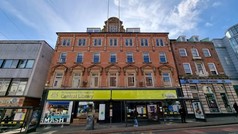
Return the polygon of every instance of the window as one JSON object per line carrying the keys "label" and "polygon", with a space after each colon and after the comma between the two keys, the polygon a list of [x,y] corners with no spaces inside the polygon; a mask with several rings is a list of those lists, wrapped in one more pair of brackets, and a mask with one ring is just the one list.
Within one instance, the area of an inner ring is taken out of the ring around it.
{"label": "window", "polygon": [[99,73],[91,73],[91,81],[90,86],[93,87],[99,87]]}
{"label": "window", "polygon": [[62,45],[65,46],[70,46],[70,39],[63,39]]}
{"label": "window", "polygon": [[199,54],[196,48],[192,48],[191,52],[192,50],[192,56],[195,57],[199,57]]}
{"label": "window", "polygon": [[99,38],[95,39],[94,40],[94,46],[101,46],[102,44],[102,40]]}
{"label": "window", "polygon": [[73,76],[72,86],[73,88],[77,88],[80,87],[81,81],[81,73],[74,73]]}
{"label": "window", "polygon": [[185,72],[185,74],[192,74],[191,68],[189,63],[183,63],[183,67]]}
{"label": "window", "polygon": [[180,48],[179,51],[180,56],[187,56],[187,54],[186,49],[182,48]]}
{"label": "window", "polygon": [[65,63],[66,61],[66,59],[67,53],[64,53],[64,52],[60,54],[60,57],[59,62],[61,63]]}
{"label": "window", "polygon": [[162,73],[162,75],[164,86],[171,86],[171,81],[170,74],[168,73]]}
{"label": "window", "polygon": [[78,46],[85,46],[86,44],[86,39],[82,38],[78,40]]}
{"label": "window", "polygon": [[20,62],[19,63],[18,68],[25,68],[27,61],[26,59],[22,59],[18,61]]}
{"label": "window", "polygon": [[211,55],[209,49],[204,48],[203,50],[202,48],[203,53],[205,57],[210,57]]}
{"label": "window", "polygon": [[115,25],[110,25],[109,27],[109,31],[112,32],[118,32],[118,27]]}
{"label": "window", "polygon": [[165,52],[160,52],[159,55],[160,63],[167,63],[167,60]]}
{"label": "window", "polygon": [[216,67],[214,63],[208,63],[208,66],[211,74],[213,75],[217,75],[218,73]]}
{"label": "window", "polygon": [[141,39],[141,46],[148,46],[148,40],[146,39]]}
{"label": "window", "polygon": [[10,83],[11,79],[0,79],[0,96],[5,96]]}
{"label": "window", "polygon": [[200,74],[205,74],[204,67],[202,63],[195,63],[196,65],[197,72]]}
{"label": "window", "polygon": [[33,68],[34,62],[34,60],[27,60],[27,62],[25,68]]}
{"label": "window", "polygon": [[98,53],[94,53],[93,58],[93,63],[99,63],[100,61],[100,54]]}
{"label": "window", "polygon": [[27,84],[27,79],[13,79],[13,81],[12,81],[8,95],[23,95],[24,92]]}
{"label": "window", "polygon": [[230,59],[229,61],[228,57],[225,56],[224,58],[227,65],[231,64],[230,63]]}
{"label": "window", "polygon": [[117,62],[117,58],[116,53],[111,53],[110,56],[110,62],[112,63],[116,63]]}
{"label": "window", "polygon": [[56,74],[55,72],[54,84],[53,82],[53,87],[61,87],[62,83],[63,75],[63,73],[57,72]]}
{"label": "window", "polygon": [[0,59],[0,68],[1,68],[4,61],[3,59]]}
{"label": "window", "polygon": [[109,87],[117,87],[117,73],[115,72],[110,72],[109,75]]}
{"label": "window", "polygon": [[134,61],[133,57],[133,53],[127,53],[127,62],[129,63],[133,63]]}
{"label": "window", "polygon": [[135,73],[128,73],[127,76],[127,86],[130,87],[135,87],[136,86],[135,83]]}
{"label": "window", "polygon": [[3,68],[16,68],[18,64],[19,60],[16,60],[9,59],[5,60],[5,61],[3,65]]}
{"label": "window", "polygon": [[164,46],[164,44],[163,39],[156,39],[156,46]]}
{"label": "window", "polygon": [[82,53],[78,53],[76,61],[76,63],[83,63],[83,54]]}
{"label": "window", "polygon": [[149,63],[150,61],[149,53],[147,52],[143,53],[144,64],[145,63]]}
{"label": "window", "polygon": [[190,85],[190,90],[193,91],[197,91],[197,86],[193,85]]}
{"label": "window", "polygon": [[117,39],[110,39],[110,46],[117,46]]}
{"label": "window", "polygon": [[145,83],[146,87],[152,87],[154,82],[153,81],[152,73],[150,72],[145,72],[144,77],[145,75]]}
{"label": "window", "polygon": [[126,40],[125,38],[125,45],[128,46],[133,46],[133,43],[131,38],[127,38]]}

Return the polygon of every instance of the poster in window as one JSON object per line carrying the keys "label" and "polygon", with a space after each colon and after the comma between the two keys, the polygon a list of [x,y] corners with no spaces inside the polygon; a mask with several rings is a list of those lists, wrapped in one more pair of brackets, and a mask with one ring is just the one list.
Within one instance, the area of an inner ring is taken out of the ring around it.
{"label": "poster in window", "polygon": [[195,116],[195,118],[200,119],[205,119],[205,116],[203,110],[201,106],[201,103],[199,102],[193,102],[192,105],[194,110]]}
{"label": "poster in window", "polygon": [[99,104],[99,120],[105,120],[105,104]]}

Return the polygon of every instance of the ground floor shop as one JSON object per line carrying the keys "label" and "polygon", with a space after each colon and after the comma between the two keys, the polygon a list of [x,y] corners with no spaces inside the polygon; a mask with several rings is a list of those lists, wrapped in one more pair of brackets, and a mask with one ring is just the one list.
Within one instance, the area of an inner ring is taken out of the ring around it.
{"label": "ground floor shop", "polygon": [[[233,107],[233,103],[238,101],[237,95],[232,85],[230,80],[218,79],[180,79],[180,82],[182,86],[183,96],[189,98],[198,99],[203,107],[206,114],[230,113],[233,113],[234,111]],[[188,113],[192,114],[195,112],[194,111],[192,107],[191,102],[187,101],[186,104]]]}
{"label": "ground floor shop", "polygon": [[139,114],[137,118],[148,120],[155,121],[165,116],[174,115],[178,115],[178,111],[180,103],[177,99],[178,97],[178,89],[141,89],[137,90],[135,89],[131,89],[101,90],[97,90],[89,89],[87,90],[48,90],[47,97],[45,101],[41,118],[41,124],[85,124],[88,116],[94,116],[95,122],[107,123],[112,122],[125,122],[133,118],[131,115],[132,111],[136,108]]}

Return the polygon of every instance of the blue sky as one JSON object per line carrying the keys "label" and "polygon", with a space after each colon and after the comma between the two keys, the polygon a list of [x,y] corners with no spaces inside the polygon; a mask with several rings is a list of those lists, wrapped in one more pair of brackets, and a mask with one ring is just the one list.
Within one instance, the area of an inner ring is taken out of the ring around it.
{"label": "blue sky", "polygon": [[221,38],[225,35],[225,31],[230,27],[238,23],[238,8],[237,10],[238,0],[119,0],[109,0],[109,14],[108,12],[108,0],[0,0],[0,40],[46,40],[54,49],[57,37],[55,32],[85,32],[87,27],[98,27],[102,28],[108,16],[110,17],[114,16],[118,17],[119,15],[118,5],[120,5],[120,18],[123,22],[124,28],[135,27],[140,27],[142,32],[169,32],[169,38],[176,38],[180,35],[184,35],[188,38],[193,35],[198,35],[200,39],[208,37],[211,39],[216,38]]}

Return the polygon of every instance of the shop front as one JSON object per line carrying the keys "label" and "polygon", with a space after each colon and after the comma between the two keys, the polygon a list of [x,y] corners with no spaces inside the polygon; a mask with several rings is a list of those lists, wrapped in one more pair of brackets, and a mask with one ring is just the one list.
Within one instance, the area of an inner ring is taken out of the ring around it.
{"label": "shop front", "polygon": [[162,90],[154,89],[112,89],[114,90],[106,89],[99,89],[95,90],[91,89],[82,90],[48,90],[47,98],[46,98],[41,118],[41,124],[85,124],[88,116],[94,116],[95,122],[107,123],[112,122],[124,122],[132,118],[131,113],[135,107],[139,114],[139,118],[149,120],[157,120],[162,117],[164,113],[167,114],[178,114],[178,103],[175,101],[168,101],[168,99],[177,99],[177,89],[160,89]]}

